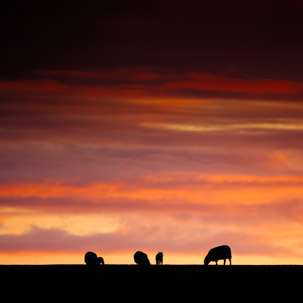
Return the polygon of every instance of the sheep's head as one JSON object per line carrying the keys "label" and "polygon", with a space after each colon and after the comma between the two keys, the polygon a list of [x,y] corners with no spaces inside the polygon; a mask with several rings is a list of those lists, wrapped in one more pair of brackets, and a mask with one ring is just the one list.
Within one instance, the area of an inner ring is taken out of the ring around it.
{"label": "sheep's head", "polygon": [[208,265],[210,262],[211,261],[208,255],[207,255],[204,260],[204,265]]}

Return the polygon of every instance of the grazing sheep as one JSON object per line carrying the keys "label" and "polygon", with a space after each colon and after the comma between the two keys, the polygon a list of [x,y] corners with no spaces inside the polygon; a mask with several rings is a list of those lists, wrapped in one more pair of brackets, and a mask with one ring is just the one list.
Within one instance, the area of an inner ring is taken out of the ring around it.
{"label": "grazing sheep", "polygon": [[150,265],[150,262],[148,258],[147,254],[146,254],[141,251],[137,251],[134,255],[134,259],[135,263],[137,263],[139,265]]}
{"label": "grazing sheep", "polygon": [[224,259],[224,266],[226,263],[226,259],[230,259],[229,260],[231,266],[231,262],[232,256],[230,247],[226,245],[222,245],[211,249],[208,253],[204,260],[204,264],[207,265],[212,261],[216,261],[216,265],[218,265],[218,260],[220,260]]}
{"label": "grazing sheep", "polygon": [[85,254],[85,258],[84,259],[86,264],[89,265],[100,265],[100,264],[104,265],[104,259],[101,257],[97,257],[97,256],[94,252],[90,252],[90,251]]}
{"label": "grazing sheep", "polygon": [[156,265],[163,265],[163,252],[158,252],[158,254],[156,256]]}

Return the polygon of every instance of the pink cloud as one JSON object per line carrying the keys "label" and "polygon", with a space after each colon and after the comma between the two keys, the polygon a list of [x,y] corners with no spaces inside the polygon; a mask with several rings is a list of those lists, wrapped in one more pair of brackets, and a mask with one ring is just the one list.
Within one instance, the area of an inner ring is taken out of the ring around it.
{"label": "pink cloud", "polygon": [[62,252],[68,253],[84,252],[90,250],[107,253],[129,252],[131,261],[132,253],[139,249],[146,251],[154,251],[163,250],[166,254],[173,253],[201,253],[201,260],[203,257],[203,253],[207,252],[210,248],[223,243],[228,243],[232,248],[234,259],[241,255],[274,256],[299,256],[300,254],[291,248],[280,245],[274,245],[267,240],[256,236],[239,232],[226,232],[222,231],[212,235],[204,235],[199,239],[196,237],[190,237],[186,239],[182,239],[182,235],[179,237],[172,237],[167,234],[161,238],[154,237],[147,233],[143,235],[128,233],[96,234],[91,236],[75,236],[59,230],[53,229],[48,230],[32,227],[32,229],[23,235],[0,235],[0,252],[5,253],[39,252],[41,253],[48,252],[48,254]]}

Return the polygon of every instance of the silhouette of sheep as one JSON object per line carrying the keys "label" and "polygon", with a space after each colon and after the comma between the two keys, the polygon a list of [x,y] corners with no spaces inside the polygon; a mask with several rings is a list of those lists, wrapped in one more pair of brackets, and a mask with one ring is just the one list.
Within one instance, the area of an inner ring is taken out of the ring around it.
{"label": "silhouette of sheep", "polygon": [[163,265],[163,252],[158,252],[156,256],[156,265]]}
{"label": "silhouette of sheep", "polygon": [[104,259],[101,257],[97,257],[97,255],[93,252],[90,251],[86,253],[84,259],[86,264],[89,265],[100,265],[100,264],[104,265]]}
{"label": "silhouette of sheep", "polygon": [[230,247],[226,245],[222,245],[211,249],[206,256],[204,260],[204,264],[207,265],[212,261],[216,261],[216,265],[218,265],[218,260],[220,260],[224,259],[224,266],[226,263],[226,259],[230,259],[229,260],[231,266],[231,262],[232,256]]}
{"label": "silhouette of sheep", "polygon": [[139,265],[150,265],[150,262],[148,258],[147,254],[146,254],[141,251],[137,251],[134,255],[134,259],[135,263],[137,263]]}

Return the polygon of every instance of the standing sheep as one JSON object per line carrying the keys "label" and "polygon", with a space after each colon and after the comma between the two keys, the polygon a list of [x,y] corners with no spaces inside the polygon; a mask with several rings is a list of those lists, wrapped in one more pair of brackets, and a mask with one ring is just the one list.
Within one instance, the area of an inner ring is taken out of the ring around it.
{"label": "standing sheep", "polygon": [[156,256],[156,265],[163,265],[163,252],[158,252],[158,254]]}
{"label": "standing sheep", "polygon": [[148,258],[147,254],[146,254],[141,251],[137,251],[134,255],[134,259],[135,263],[137,263],[139,265],[150,265],[150,262]]}
{"label": "standing sheep", "polygon": [[86,264],[89,265],[100,265],[100,264],[104,265],[104,259],[101,257],[97,257],[97,255],[93,252],[90,251],[86,253],[84,259]]}
{"label": "standing sheep", "polygon": [[204,260],[204,264],[207,265],[212,261],[216,261],[216,265],[218,265],[218,260],[220,260],[224,259],[224,266],[226,263],[226,259],[230,259],[229,260],[231,266],[231,262],[232,256],[230,247],[226,245],[222,245],[211,249],[208,253]]}

